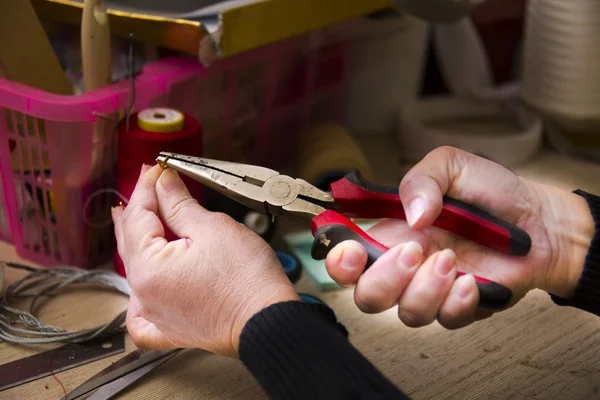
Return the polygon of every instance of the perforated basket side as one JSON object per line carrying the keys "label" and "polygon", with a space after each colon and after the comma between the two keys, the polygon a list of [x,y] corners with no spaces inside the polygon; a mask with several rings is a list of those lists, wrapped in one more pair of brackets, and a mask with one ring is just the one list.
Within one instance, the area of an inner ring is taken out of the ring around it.
{"label": "perforated basket side", "polygon": [[10,222],[8,218],[8,210],[5,198],[4,190],[5,178],[4,180],[1,170],[0,172],[0,239],[5,241],[12,242],[12,238],[11,231]]}
{"label": "perforated basket side", "polygon": [[[57,96],[0,79],[0,238],[11,237],[19,255],[42,265],[67,264],[90,268],[111,260],[114,250],[114,234],[110,218],[110,207],[119,201],[113,196],[99,196],[84,210],[85,201],[98,189],[115,187],[114,122],[123,115],[129,101],[128,82],[122,82],[79,96]],[[206,156],[278,167],[289,166],[293,159],[297,139],[312,122],[340,120],[346,77],[346,45],[343,39],[318,46],[309,45],[305,37],[298,37],[217,62],[207,71],[194,59],[167,59],[148,65],[136,80],[136,110],[151,106],[171,106],[198,118],[204,126],[203,135]],[[84,215],[95,225],[91,227],[84,219]]]}
{"label": "perforated basket side", "polygon": [[[128,92],[126,83],[115,84],[80,96],[57,96],[10,82],[4,81],[0,86],[0,170],[2,182],[2,194],[0,202],[0,238],[7,236],[6,227],[19,255],[42,265],[67,264],[90,268],[111,260],[114,246],[114,233],[110,218],[110,207],[118,202],[115,196],[108,195],[98,196],[86,204],[91,195],[99,189],[115,187],[115,162],[116,154],[114,128],[117,121],[123,116],[128,104]],[[170,88],[175,84],[201,76],[203,69],[198,63],[185,59],[169,59],[148,65],[142,74],[136,78],[136,110],[153,104],[168,105]]]}

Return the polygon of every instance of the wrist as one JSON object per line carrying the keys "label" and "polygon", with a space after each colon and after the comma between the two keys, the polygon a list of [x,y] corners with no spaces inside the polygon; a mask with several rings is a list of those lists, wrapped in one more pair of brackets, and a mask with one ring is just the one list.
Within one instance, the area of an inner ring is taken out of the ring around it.
{"label": "wrist", "polygon": [[[560,190],[561,193],[550,193],[551,198],[560,198],[559,202],[552,202],[559,205],[553,209],[552,227],[548,233],[554,240],[554,256],[549,269],[550,272],[547,287],[543,289],[556,296],[567,298],[573,294],[581,278],[586,260],[595,231],[595,222],[589,206],[585,198],[577,194]],[[553,192],[560,189],[552,188]]]}
{"label": "wrist", "polygon": [[291,283],[274,286],[273,288],[255,293],[256,297],[246,302],[234,320],[231,335],[231,346],[237,356],[239,353],[239,348],[240,336],[248,321],[254,316],[266,308],[275,304],[291,301],[302,301]]}

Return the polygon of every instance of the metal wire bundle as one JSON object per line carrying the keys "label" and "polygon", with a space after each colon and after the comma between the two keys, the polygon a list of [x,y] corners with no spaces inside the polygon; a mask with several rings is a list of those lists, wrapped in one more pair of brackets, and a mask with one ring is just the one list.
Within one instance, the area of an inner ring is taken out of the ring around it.
{"label": "metal wire bundle", "polygon": [[[33,315],[36,302],[42,297],[55,295],[64,288],[77,284],[100,284],[117,290],[126,295],[130,295],[130,288],[126,279],[112,272],[95,270],[91,271],[65,266],[38,269],[16,263],[0,261],[0,268],[11,268],[29,271],[27,275],[9,286],[0,300],[0,340],[23,344],[38,344],[62,342],[73,343],[85,342],[98,337],[124,330],[123,325],[126,315],[126,311],[121,312],[118,316],[111,321],[103,325],[78,331],[71,331],[43,323]],[[12,300],[26,297],[33,297],[28,312],[10,306]]]}

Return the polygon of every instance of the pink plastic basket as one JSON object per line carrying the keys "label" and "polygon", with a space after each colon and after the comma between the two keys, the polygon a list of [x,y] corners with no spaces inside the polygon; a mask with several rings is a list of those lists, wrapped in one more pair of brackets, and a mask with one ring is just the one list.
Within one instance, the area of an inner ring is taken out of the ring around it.
{"label": "pink plastic basket", "polygon": [[[92,193],[98,189],[115,186],[115,155],[114,122],[123,115],[129,100],[128,81],[76,96],[59,96],[0,79],[0,239],[12,241],[20,256],[43,265],[65,264],[91,268],[110,260],[113,254],[114,238],[112,225],[92,226],[85,222],[84,205]],[[312,123],[322,121],[338,121],[341,115],[346,77],[347,43],[338,37],[335,42],[324,43],[315,48],[306,37],[299,37],[218,62],[206,70],[196,60],[184,58],[166,59],[147,65],[136,79],[136,110],[152,106],[167,106],[176,108],[198,118],[203,124],[204,153],[208,157],[263,164],[275,168],[286,168],[293,159],[297,137]],[[88,220],[99,222],[110,220],[110,207],[118,202],[114,196],[100,196],[91,202],[86,213]]]}

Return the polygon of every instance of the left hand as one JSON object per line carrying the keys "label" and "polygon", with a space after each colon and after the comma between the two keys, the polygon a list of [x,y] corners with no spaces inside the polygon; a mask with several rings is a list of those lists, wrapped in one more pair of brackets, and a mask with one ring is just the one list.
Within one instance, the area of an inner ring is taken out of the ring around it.
{"label": "left hand", "polygon": [[[588,205],[583,198],[568,191],[543,185],[523,179],[496,163],[455,148],[442,147],[432,151],[409,171],[400,184],[399,195],[407,213],[407,220],[385,220],[375,225],[367,233],[390,249],[365,272],[367,253],[358,242],[348,241],[338,244],[327,254],[326,265],[330,276],[341,285],[356,285],[354,293],[355,304],[364,312],[375,313],[397,306],[399,317],[405,325],[412,327],[424,326],[436,321],[450,329],[459,328],[491,315],[495,310],[478,308],[479,295],[473,275],[465,275],[456,279],[456,271],[478,275],[508,287],[513,294],[509,307],[514,305],[532,289],[540,289],[564,298],[569,297],[577,285],[595,228]],[[531,251],[524,257],[509,256],[474,243],[432,226],[442,208],[443,195],[472,204],[528,232],[532,241]]]}
{"label": "left hand", "polygon": [[[125,210],[117,207],[112,210],[119,253],[124,262],[128,280],[132,290],[127,317],[127,329],[137,347],[144,349],[198,348],[223,355],[237,356],[240,334],[246,323],[252,316],[271,304],[286,301],[300,301],[298,296],[271,247],[252,231],[225,214],[207,211],[191,196],[177,173],[171,169],[162,170],[158,165],[151,168],[146,166],[142,169],[137,185]],[[166,241],[163,223],[181,240]]]}

